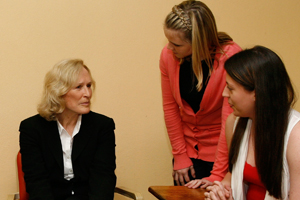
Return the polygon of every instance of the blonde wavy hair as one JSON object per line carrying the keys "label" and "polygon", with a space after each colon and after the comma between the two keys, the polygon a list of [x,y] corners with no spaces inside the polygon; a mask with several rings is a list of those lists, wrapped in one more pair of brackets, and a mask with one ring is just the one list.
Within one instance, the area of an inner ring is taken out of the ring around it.
{"label": "blonde wavy hair", "polygon": [[[191,44],[192,48],[192,65],[194,73],[198,81],[197,86],[197,90],[200,91],[203,85],[203,75],[201,61],[203,58],[209,67],[209,75],[211,74],[212,68],[213,63],[212,62],[216,53],[225,53],[222,49],[222,45],[228,44],[232,42],[232,38],[224,32],[218,32],[214,16],[210,9],[202,2],[193,0],[187,0],[178,5],[175,5],[172,10],[167,16],[164,23],[164,27],[168,29],[177,30],[183,33],[184,37],[180,39],[187,41]],[[216,52],[217,47],[221,52]],[[185,58],[181,59],[181,64],[184,59]]]}
{"label": "blonde wavy hair", "polygon": [[95,82],[92,77],[89,69],[84,63],[81,59],[67,59],[61,61],[54,65],[54,66],[46,75],[44,81],[44,85],[43,92],[40,103],[38,105],[37,110],[40,115],[44,118],[49,121],[55,121],[57,114],[64,112],[65,106],[64,95],[73,87],[74,87],[78,79],[80,73],[82,69],[86,69],[90,75],[92,80],[92,89],[96,88],[95,87]]}

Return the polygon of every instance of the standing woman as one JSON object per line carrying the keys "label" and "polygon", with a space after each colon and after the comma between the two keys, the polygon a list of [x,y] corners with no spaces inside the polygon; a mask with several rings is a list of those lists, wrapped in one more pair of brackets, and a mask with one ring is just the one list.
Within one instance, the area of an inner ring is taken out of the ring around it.
{"label": "standing woman", "polygon": [[224,90],[223,94],[228,100],[233,109],[233,113],[228,118],[226,122],[226,137],[230,147],[229,160],[229,171],[221,183],[216,181],[213,186],[207,187],[206,199],[221,200],[229,199],[242,200],[272,200],[276,199],[291,200],[298,200],[300,196],[300,170],[299,166],[300,162],[300,113],[291,108],[295,101],[295,94],[289,76],[281,59],[274,52],[267,48],[260,46],[253,47],[255,48],[245,50],[233,56],[226,62],[225,67],[227,74],[226,78],[227,86]]}
{"label": "standing woman", "polygon": [[[222,32],[218,32],[213,14],[205,4],[199,1],[188,0],[174,6],[171,11],[167,16],[164,23],[164,29],[165,35],[169,42],[162,51],[160,61],[162,91],[165,122],[172,147],[172,151],[174,159],[173,177],[175,184],[182,185],[194,178],[201,179],[205,177],[210,181],[222,179],[226,173],[227,165],[227,147],[224,130],[225,122],[226,118],[232,111],[228,104],[227,99],[222,98],[222,92],[225,86],[225,71],[223,67],[225,60],[242,49],[234,42],[230,36]],[[221,135],[219,151],[215,160],[215,156],[220,135]],[[214,166],[214,170],[210,176],[213,165],[216,160],[218,164]]]}
{"label": "standing woman", "polygon": [[114,195],[114,190],[116,182],[116,177],[114,171],[116,167],[115,160],[115,138],[114,131],[115,127],[113,119],[107,117],[103,115],[90,111],[92,93],[95,83],[87,66],[80,59],[74,59],[70,60],[64,60],[56,64],[45,76],[44,89],[41,102],[38,107],[38,114],[22,121],[20,127],[20,150],[22,158],[22,167],[26,185],[26,189],[30,199],[35,200],[39,199],[52,200],[96,200],[101,199],[112,200]]}

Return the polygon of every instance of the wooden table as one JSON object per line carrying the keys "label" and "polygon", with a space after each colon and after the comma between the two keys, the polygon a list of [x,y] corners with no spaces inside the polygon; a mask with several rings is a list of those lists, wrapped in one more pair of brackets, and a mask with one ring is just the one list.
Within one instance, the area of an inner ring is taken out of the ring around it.
{"label": "wooden table", "polygon": [[204,197],[204,193],[206,190],[201,188],[195,189],[189,189],[188,187],[184,186],[150,186],[148,189],[148,191],[154,195],[157,199],[162,200],[204,200],[205,196]]}

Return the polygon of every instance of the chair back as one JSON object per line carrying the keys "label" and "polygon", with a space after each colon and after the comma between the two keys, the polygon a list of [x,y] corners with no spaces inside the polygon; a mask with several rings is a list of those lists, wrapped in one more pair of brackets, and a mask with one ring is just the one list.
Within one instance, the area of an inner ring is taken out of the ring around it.
{"label": "chair back", "polygon": [[20,200],[29,200],[29,196],[27,192],[26,191],[26,187],[24,177],[24,171],[23,173],[22,169],[21,154],[22,153],[18,152],[17,157],[17,165],[18,171],[19,187],[19,192]]}
{"label": "chair back", "polygon": [[[24,173],[22,170],[21,153],[19,152],[18,151],[17,158],[18,177],[19,181],[19,200],[29,200],[29,195],[26,191],[26,187],[24,177]],[[122,195],[124,197],[122,198],[127,197],[131,199],[138,200],[143,200],[143,198],[141,194],[136,192],[134,192],[124,188],[116,187],[115,189],[115,193]],[[12,200],[15,200],[15,198],[12,198]]]}

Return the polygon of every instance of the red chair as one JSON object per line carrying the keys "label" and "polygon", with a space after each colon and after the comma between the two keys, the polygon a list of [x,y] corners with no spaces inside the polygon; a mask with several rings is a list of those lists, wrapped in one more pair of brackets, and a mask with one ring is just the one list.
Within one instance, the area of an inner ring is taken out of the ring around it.
{"label": "red chair", "polygon": [[29,196],[27,192],[26,191],[26,187],[24,177],[24,171],[23,173],[22,169],[21,154],[22,153],[18,152],[17,157],[17,164],[18,172],[19,188],[19,196],[20,200],[29,200]]}
{"label": "red chair", "polygon": [[[6,200],[29,200],[29,195],[26,191],[26,187],[24,178],[24,174],[22,170],[21,153],[19,152],[18,151],[17,158],[18,177],[19,181],[19,193],[11,194],[8,195],[8,199]],[[140,193],[132,191],[126,188],[122,187],[116,187],[114,191],[115,191],[115,195],[116,194],[114,199],[119,199],[123,198],[137,200],[143,200],[143,196]]]}

